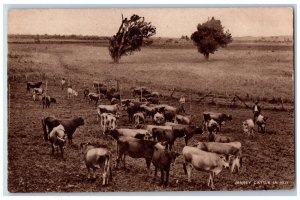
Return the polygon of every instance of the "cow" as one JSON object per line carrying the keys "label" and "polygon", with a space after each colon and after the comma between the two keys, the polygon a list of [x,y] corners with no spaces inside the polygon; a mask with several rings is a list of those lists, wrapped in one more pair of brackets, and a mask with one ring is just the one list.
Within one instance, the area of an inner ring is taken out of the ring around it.
{"label": "cow", "polygon": [[61,84],[61,90],[64,90],[64,88],[66,84],[66,80],[63,78],[62,77]]}
{"label": "cow", "polygon": [[151,94],[151,90],[150,92],[146,87],[136,87],[131,89],[132,91],[132,93],[133,97],[140,96],[149,96]]}
{"label": "cow", "polygon": [[61,124],[56,127],[53,128],[49,134],[49,140],[51,144],[52,150],[52,154],[54,154],[56,147],[59,147],[61,152],[61,156],[64,157],[64,148],[66,137],[65,130],[64,126],[62,126]]}
{"label": "cow", "polygon": [[[166,147],[159,143],[158,143],[154,145],[154,151],[152,159],[152,163],[155,167],[155,171],[154,178],[155,179],[157,175],[157,171],[160,170],[161,172],[161,181],[159,185],[162,185],[167,186],[168,184],[169,177],[169,173],[172,163],[174,166],[175,160],[179,155],[179,153],[173,151],[169,151]],[[164,178],[164,172],[166,172],[166,181]]]}
{"label": "cow", "polygon": [[91,168],[93,171],[93,179],[96,179],[95,172],[98,166],[103,169],[103,173],[102,175],[103,179],[102,182],[102,186],[108,185],[110,179],[111,182],[112,178],[112,172],[111,167],[112,157],[112,153],[106,148],[96,148],[92,145],[89,143],[81,143],[80,146],[81,151],[84,156],[84,161],[88,171],[88,179],[90,179],[90,174]]}
{"label": "cow", "polygon": [[124,129],[118,129],[112,130],[114,129],[109,129],[104,133],[107,135],[109,135],[113,137],[114,138],[122,136],[135,138],[139,139],[143,139],[150,140],[148,139],[152,138],[152,134],[147,130],[143,129],[126,129],[122,128]]}
{"label": "cow", "polygon": [[159,104],[160,102],[158,97],[149,97],[145,99],[147,100],[147,102],[154,104]]}
{"label": "cow", "polygon": [[261,108],[258,104],[258,100],[257,102],[256,100],[255,105],[253,105],[252,109],[253,113],[253,117],[254,115],[253,120],[255,121],[257,117],[261,114]]}
{"label": "cow", "polygon": [[33,91],[33,100],[36,101],[37,99],[38,96],[41,100],[43,93],[44,95],[44,90],[41,88],[33,88],[32,93]]}
{"label": "cow", "polygon": [[101,113],[100,117],[100,121],[101,127],[103,131],[103,135],[107,130],[108,129],[114,130],[116,127],[116,123],[117,119],[115,115],[111,113]]}
{"label": "cow", "polygon": [[217,133],[220,131],[220,126],[214,119],[210,119],[207,124],[207,131],[211,134],[212,132]]}
{"label": "cow", "polygon": [[69,99],[74,96],[78,96],[78,92],[77,92],[70,87],[67,89],[68,99]]}
{"label": "cow", "polygon": [[114,98],[120,101],[121,100],[120,93],[118,92],[113,88],[111,89],[108,91],[107,91],[106,95],[107,99],[111,102],[112,99]]}
{"label": "cow", "polygon": [[160,142],[164,142],[166,144],[166,148],[170,150],[172,150],[172,148],[176,139],[179,138],[185,137],[186,136],[185,133],[181,132],[173,132],[172,129],[165,129],[157,127],[156,127],[152,129],[152,134],[154,141]]}
{"label": "cow", "polygon": [[118,168],[120,160],[123,156],[123,167],[126,168],[125,163],[125,159],[126,155],[127,155],[133,158],[145,158],[148,171],[149,175],[150,173],[150,169],[151,161],[153,156],[155,141],[139,139],[132,137],[128,136],[124,136],[118,133],[117,129],[109,132],[109,133],[117,142],[117,157],[116,168]]}
{"label": "cow", "polygon": [[121,111],[121,109],[119,105],[117,104],[114,105],[98,105],[97,110],[97,121],[99,120],[101,113],[111,113],[116,115],[117,118],[119,114],[117,113]]}
{"label": "cow", "polygon": [[184,125],[178,124],[177,126],[173,126],[172,129],[173,133],[179,135],[185,135],[184,137],[185,141],[185,145],[189,145],[188,144],[189,139],[190,139],[194,136],[192,135],[200,134],[204,133],[203,132],[202,128],[192,125]]}
{"label": "cow", "polygon": [[125,108],[128,114],[128,118],[129,122],[132,122],[133,121],[133,117],[135,113],[142,111],[142,108],[140,106],[140,102],[129,102],[131,103],[127,104],[126,108]]}
{"label": "cow", "polygon": [[45,94],[42,98],[42,100],[43,110],[45,108],[49,108],[50,106],[51,101],[51,97],[46,95]]}
{"label": "cow", "polygon": [[266,122],[268,118],[269,117],[264,117],[264,116],[260,114],[256,119],[256,123],[258,127],[258,131],[259,133],[261,128],[262,133],[265,133],[266,131]]}
{"label": "cow", "polygon": [[191,124],[191,116],[189,116],[177,115],[179,114],[175,115],[174,119],[174,123],[180,124],[184,124],[189,125]]}
{"label": "cow", "polygon": [[198,148],[204,151],[220,154],[222,154],[226,155],[227,160],[230,160],[230,157],[234,156],[234,160],[233,163],[231,167],[231,172],[233,173],[236,165],[238,169],[239,172],[239,168],[242,164],[242,152],[241,148],[242,146],[240,142],[219,143],[217,142],[198,142],[197,147]]}
{"label": "cow", "polygon": [[84,92],[84,98],[88,98],[88,96],[90,92],[91,91],[87,88],[85,88],[83,94]]}
{"label": "cow", "polygon": [[253,136],[254,132],[254,129],[255,125],[253,119],[248,119],[242,122],[242,124],[244,133],[248,135],[249,137],[252,133]]}
{"label": "cow", "polygon": [[165,120],[164,115],[158,112],[153,116],[153,120],[154,124],[159,125],[160,125],[164,124]]}
{"label": "cow", "polygon": [[[42,125],[44,132],[44,139],[47,140],[46,137],[48,137],[48,133],[50,133],[53,128],[59,125],[62,125],[64,128],[68,139],[68,143],[72,143],[72,141],[73,135],[77,128],[80,126],[84,125],[84,120],[82,117],[78,117],[73,119],[67,120],[61,120],[57,119],[54,117],[49,117],[42,119]],[[48,127],[48,132],[47,130]]]}
{"label": "cow", "polygon": [[30,92],[30,89],[36,88],[40,88],[43,83],[40,81],[38,82],[27,82],[27,87],[26,88],[27,92]]}
{"label": "cow", "polygon": [[143,112],[138,112],[133,115],[133,118],[135,125],[136,128],[139,124],[144,124],[145,122],[145,116]]}
{"label": "cow", "polygon": [[158,112],[158,108],[154,107],[155,106],[150,106],[146,104],[142,104],[141,106],[140,104],[140,108],[141,108],[144,113],[145,111],[146,116],[150,117],[150,119],[152,119],[154,115]]}
{"label": "cow", "polygon": [[51,97],[50,98],[50,102],[53,103],[57,104],[57,100],[55,98]]}
{"label": "cow", "polygon": [[95,105],[97,105],[99,100],[100,100],[100,94],[94,93],[89,93],[88,95],[89,103],[93,101],[95,102]]}
{"label": "cow", "polygon": [[216,134],[215,132],[211,132],[210,134],[209,132],[208,141],[211,142],[215,142],[224,143],[228,143],[232,141],[233,140],[229,137],[221,135]]}
{"label": "cow", "polygon": [[204,151],[194,147],[186,146],[182,149],[182,153],[184,157],[184,162],[183,167],[184,171],[188,176],[188,182],[191,182],[192,170],[193,169],[204,171],[208,171],[209,173],[208,184],[207,184],[211,189],[215,188],[213,180],[214,176],[219,174],[222,171],[223,167],[228,168],[229,168],[229,162],[227,162],[225,157],[222,156],[215,153],[207,152]]}
{"label": "cow", "polygon": [[207,128],[207,123],[208,123],[210,119],[214,119],[219,125],[220,127],[220,131],[221,129],[221,125],[227,121],[231,121],[232,120],[232,116],[229,114],[220,113],[212,112],[203,112],[204,122],[204,123]]}

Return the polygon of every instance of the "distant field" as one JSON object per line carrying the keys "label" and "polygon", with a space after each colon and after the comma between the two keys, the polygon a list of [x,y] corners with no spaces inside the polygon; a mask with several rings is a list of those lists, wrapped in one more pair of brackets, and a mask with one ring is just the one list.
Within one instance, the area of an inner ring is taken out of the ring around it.
{"label": "distant field", "polygon": [[[216,190],[226,191],[247,190],[289,190],[295,188],[295,140],[294,117],[293,56],[292,46],[284,46],[274,50],[271,45],[259,50],[252,45],[250,49],[245,45],[235,49],[223,49],[216,52],[207,63],[195,48],[161,47],[143,48],[142,51],[123,58],[119,64],[113,64],[109,56],[107,48],[95,45],[79,44],[8,44],[8,81],[9,91],[7,147],[8,157],[8,192],[116,192],[125,191],[129,192],[148,191],[210,191],[207,185],[208,173],[194,170],[192,177],[192,183],[188,183],[182,167],[184,157],[180,156],[171,171],[169,188],[161,187],[147,175],[143,159],[126,158],[127,170],[113,170],[113,182],[106,187],[101,186],[100,169],[97,173],[97,180],[93,182],[87,180],[87,174],[79,147],[80,142],[90,142],[107,146],[113,153],[113,167],[116,159],[116,142],[103,135],[99,124],[96,120],[96,106],[83,98],[84,87],[92,88],[92,80],[98,80],[107,83],[110,79],[113,85],[119,80],[121,87],[122,98],[131,98],[129,87],[144,85],[165,95],[159,101],[178,107],[178,95],[183,93],[187,95],[192,94],[193,102],[187,101],[187,112],[193,116],[193,125],[202,126],[203,111],[214,111],[232,114],[233,120],[222,126],[222,134],[242,143],[243,163],[240,174],[231,174],[226,168],[214,179]],[[74,135],[73,145],[66,145],[66,161],[50,153],[50,144],[43,140],[42,135],[41,119],[49,114],[64,119],[82,115],[85,121],[85,125],[77,129]],[[246,137],[241,128],[243,120],[252,117],[252,111],[242,106],[234,108],[210,104],[211,98],[207,98],[201,102],[195,101],[210,92],[232,99],[234,92],[246,100],[252,106],[255,99],[259,98],[263,107],[263,114],[268,117],[266,133],[262,134],[256,131],[254,137]],[[41,102],[32,100],[32,95],[26,92],[26,81],[39,81],[48,81],[48,94],[57,99],[58,103],[47,109],[42,109]],[[60,81],[62,77],[66,78],[80,94],[72,100],[68,99],[66,92],[61,90]],[[269,103],[273,98],[283,98],[285,106],[289,106],[288,111],[277,111],[265,108],[281,105]],[[128,120],[127,114],[124,110],[116,126],[121,128],[134,126]],[[207,141],[207,134],[194,136],[188,143],[192,145],[199,141]],[[182,138],[177,140],[174,149],[181,153],[184,143]],[[177,89],[173,98],[168,98],[173,88]],[[239,184],[238,181],[249,181],[251,184]],[[105,99],[102,104],[110,104]],[[148,124],[152,123],[150,119],[146,119]],[[273,183],[265,185],[263,181]],[[152,174],[155,169],[151,166]]]}
{"label": "distant field", "polygon": [[[181,49],[171,49],[145,48],[141,51],[129,56],[122,58],[120,64],[113,64],[109,55],[106,47],[93,46],[76,44],[27,44],[23,45],[13,44],[9,44],[10,56],[20,56],[24,60],[32,60],[35,62],[26,69],[21,66],[15,66],[9,65],[9,72],[12,70],[18,73],[22,73],[38,70],[42,72],[50,71],[52,74],[52,68],[61,64],[66,66],[65,71],[89,74],[92,79],[104,79],[108,77],[122,80],[124,84],[129,84],[133,87],[136,82],[144,82],[153,87],[163,87],[171,89],[174,87],[179,90],[190,90],[205,93],[210,91],[217,94],[233,95],[235,93],[243,97],[247,97],[250,99],[260,99],[269,100],[273,98],[281,98],[287,102],[293,102],[294,97],[293,76],[293,51],[284,49],[287,46],[283,46],[283,50],[253,50],[253,48],[245,50],[239,50],[221,49],[211,56],[208,62],[204,60],[203,56],[199,54],[195,48]],[[74,79],[66,73],[65,78]],[[58,73],[54,74],[58,76],[62,76]],[[269,48],[273,46],[266,46]]]}

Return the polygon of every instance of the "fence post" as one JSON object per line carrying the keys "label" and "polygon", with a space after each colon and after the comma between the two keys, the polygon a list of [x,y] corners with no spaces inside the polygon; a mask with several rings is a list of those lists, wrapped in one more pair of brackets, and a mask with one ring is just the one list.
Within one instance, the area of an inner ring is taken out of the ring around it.
{"label": "fence post", "polygon": [[189,109],[191,115],[192,111],[191,113],[192,109],[192,102],[191,89],[189,92],[189,98],[190,104]]}

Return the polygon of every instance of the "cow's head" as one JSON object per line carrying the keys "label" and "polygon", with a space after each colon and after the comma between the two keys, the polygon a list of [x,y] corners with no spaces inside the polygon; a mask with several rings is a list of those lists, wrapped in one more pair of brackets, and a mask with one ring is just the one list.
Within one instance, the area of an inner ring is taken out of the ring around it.
{"label": "cow's head", "polygon": [[230,167],[229,162],[229,160],[227,160],[225,155],[219,155],[219,156],[221,160],[222,166],[226,168],[229,168]]}
{"label": "cow's head", "polygon": [[79,118],[74,119],[75,124],[78,126],[84,125],[84,119],[81,117],[77,117]]}
{"label": "cow's head", "polygon": [[177,152],[172,151],[170,152],[169,153],[169,161],[172,168],[176,163],[176,159],[180,154]]}

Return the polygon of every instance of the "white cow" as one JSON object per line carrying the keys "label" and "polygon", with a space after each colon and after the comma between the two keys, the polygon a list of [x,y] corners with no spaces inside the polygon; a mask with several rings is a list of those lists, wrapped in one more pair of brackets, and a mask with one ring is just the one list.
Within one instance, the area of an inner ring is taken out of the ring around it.
{"label": "white cow", "polygon": [[188,182],[191,182],[192,169],[194,169],[202,171],[209,171],[208,187],[215,188],[214,186],[213,179],[215,175],[217,175],[222,171],[223,167],[228,168],[229,168],[229,162],[227,162],[225,157],[217,154],[215,153],[207,152],[199,149],[195,147],[185,146],[182,151],[184,158],[184,170],[185,172],[188,176]]}
{"label": "white cow", "polygon": [[108,129],[113,130],[116,128],[116,122],[117,120],[115,115],[111,113],[102,113],[100,116],[100,121],[101,127],[103,131],[103,135]]}
{"label": "white cow", "polygon": [[73,96],[78,96],[78,92],[77,92],[71,88],[69,87],[67,90],[68,97],[69,99]]}

